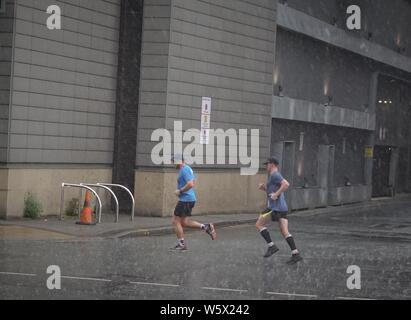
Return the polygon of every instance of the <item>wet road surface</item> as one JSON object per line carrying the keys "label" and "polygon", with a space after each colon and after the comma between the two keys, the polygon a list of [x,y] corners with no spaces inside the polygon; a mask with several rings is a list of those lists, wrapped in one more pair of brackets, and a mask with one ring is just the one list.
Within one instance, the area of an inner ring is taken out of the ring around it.
{"label": "wet road surface", "polygon": [[[290,229],[304,258],[302,263],[292,266],[285,264],[291,252],[281,237],[275,224],[270,225],[271,234],[280,251],[269,259],[264,259],[265,244],[252,224],[218,229],[218,241],[212,241],[203,232],[192,232],[185,234],[189,250],[185,252],[173,252],[168,249],[176,242],[173,235],[119,239],[54,239],[43,241],[0,240],[0,299],[214,299],[384,299],[411,299],[411,215],[410,202],[403,202],[383,209],[353,213],[290,216]],[[49,290],[46,285],[49,275],[46,271],[51,264],[61,267],[61,290]],[[349,290],[346,284],[348,276],[347,269],[351,264],[361,268],[361,290]]]}

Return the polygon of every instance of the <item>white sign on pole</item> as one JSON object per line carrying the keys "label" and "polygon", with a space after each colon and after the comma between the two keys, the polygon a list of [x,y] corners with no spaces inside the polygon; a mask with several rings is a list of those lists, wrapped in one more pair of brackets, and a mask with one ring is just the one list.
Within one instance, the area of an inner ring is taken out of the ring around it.
{"label": "white sign on pole", "polygon": [[211,112],[211,98],[209,97],[203,97],[202,100],[202,114],[210,114]]}
{"label": "white sign on pole", "polygon": [[210,129],[210,115],[206,114],[202,114],[201,117],[201,129]]}
{"label": "white sign on pole", "polygon": [[200,143],[203,144],[208,144],[209,142],[209,131],[210,127],[211,109],[211,98],[209,97],[203,97],[202,100],[201,124],[201,130]]}
{"label": "white sign on pole", "polygon": [[209,144],[209,129],[201,129],[200,144]]}

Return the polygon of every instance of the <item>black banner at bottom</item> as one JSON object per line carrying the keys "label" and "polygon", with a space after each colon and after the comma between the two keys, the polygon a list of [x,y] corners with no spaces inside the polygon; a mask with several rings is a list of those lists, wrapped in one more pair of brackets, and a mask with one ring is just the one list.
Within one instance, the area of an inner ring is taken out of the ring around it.
{"label": "black banner at bottom", "polygon": [[[305,316],[326,317],[327,319],[336,315],[349,319],[363,315],[369,317],[374,313],[381,316],[394,307],[396,312],[400,312],[403,307],[405,312],[410,306],[410,301],[381,301],[317,300],[313,301],[301,300],[259,300],[245,301],[185,300],[178,301],[150,300],[125,301],[121,300],[108,300],[90,301],[84,300],[60,301],[21,301],[0,301],[0,308],[4,313],[8,307],[14,316],[23,311],[29,311],[31,316],[39,312],[40,317],[49,307],[57,310],[56,316],[62,312],[67,316],[77,317],[81,312],[82,317],[89,316],[94,318],[99,314],[105,315],[114,314],[117,318],[129,312],[133,319],[147,318],[154,319],[262,319],[268,315],[276,318],[284,316],[288,318],[301,313]],[[17,304],[28,304],[28,308],[16,306]]]}

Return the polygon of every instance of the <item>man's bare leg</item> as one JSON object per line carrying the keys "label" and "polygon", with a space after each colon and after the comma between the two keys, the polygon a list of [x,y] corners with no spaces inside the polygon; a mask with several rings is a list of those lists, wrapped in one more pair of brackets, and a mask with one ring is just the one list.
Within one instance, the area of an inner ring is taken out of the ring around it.
{"label": "man's bare leg", "polygon": [[303,259],[300,257],[298,249],[296,247],[295,242],[293,236],[289,233],[288,226],[288,219],[282,218],[280,218],[278,222],[279,228],[282,235],[285,239],[291,249],[292,257],[289,263],[294,263],[299,261]]}
{"label": "man's bare leg", "polygon": [[181,217],[173,216],[172,221],[172,223],[174,227],[175,233],[178,239],[183,238],[184,236],[183,225]]}
{"label": "man's bare leg", "polygon": [[205,226],[205,225],[198,222],[190,219],[186,217],[181,221],[183,226],[186,227],[197,229],[201,229],[204,230]]}
{"label": "man's bare leg", "polygon": [[[174,227],[175,233],[178,240],[178,245],[182,248],[186,248],[184,237],[183,222],[184,219],[181,218],[176,216],[173,216],[172,223]],[[178,247],[177,245],[176,249]]]}
{"label": "man's bare leg", "polygon": [[211,223],[203,224],[185,217],[181,220],[183,227],[187,227],[195,229],[199,229],[203,230],[208,234],[209,234],[212,240],[215,240],[216,238],[216,232],[213,224]]}

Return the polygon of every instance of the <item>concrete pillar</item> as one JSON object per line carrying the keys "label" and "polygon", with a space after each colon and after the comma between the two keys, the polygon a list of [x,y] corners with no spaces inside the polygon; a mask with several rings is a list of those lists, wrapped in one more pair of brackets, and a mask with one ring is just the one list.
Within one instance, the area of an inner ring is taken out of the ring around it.
{"label": "concrete pillar", "polygon": [[409,145],[408,148],[407,165],[407,170],[406,175],[407,179],[406,192],[411,192],[411,148]]}
{"label": "concrete pillar", "polygon": [[[368,188],[368,198],[370,199],[372,195],[372,181],[373,159],[373,154],[372,150],[375,144],[375,131],[371,133],[370,132],[367,143],[366,150],[364,150],[364,181]],[[375,115],[376,111],[377,95],[378,89],[378,78],[379,74],[378,72],[374,72],[371,77],[370,85],[369,98],[369,106],[368,110],[371,114]]]}
{"label": "concrete pillar", "polygon": [[330,162],[329,155],[330,147],[327,145],[321,145],[319,146],[318,165],[318,178],[319,186],[323,189],[327,189],[329,180],[328,181],[329,167]]}

